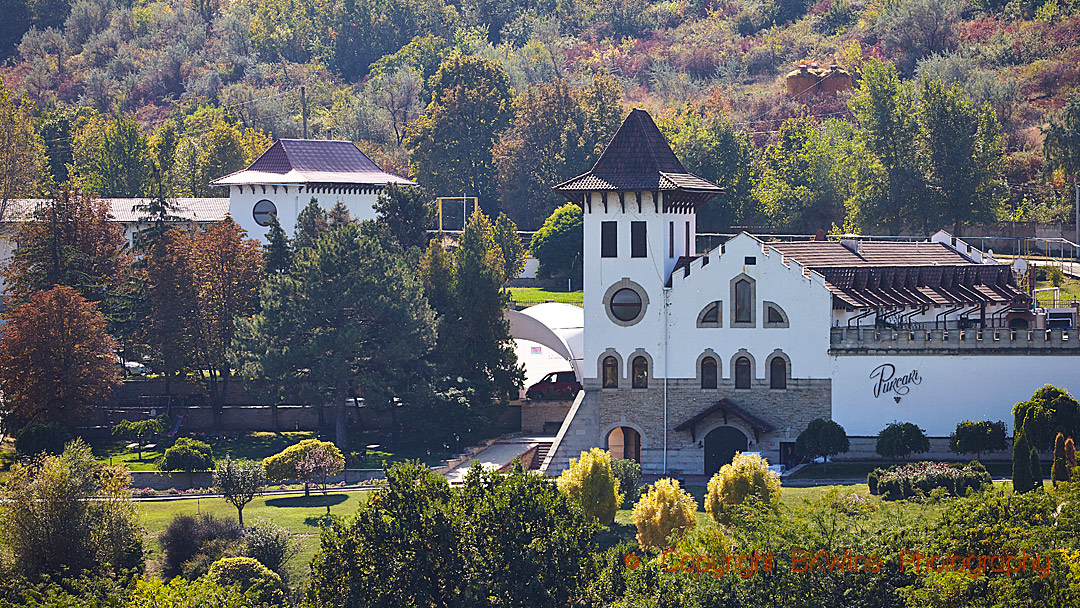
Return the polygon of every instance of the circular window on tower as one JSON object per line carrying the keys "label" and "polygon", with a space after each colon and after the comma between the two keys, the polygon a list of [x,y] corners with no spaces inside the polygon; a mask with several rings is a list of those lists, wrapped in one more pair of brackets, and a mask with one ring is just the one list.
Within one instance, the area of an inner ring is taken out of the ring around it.
{"label": "circular window on tower", "polygon": [[608,287],[602,299],[604,309],[609,319],[618,326],[630,326],[636,324],[642,319],[649,304],[649,298],[643,287],[626,277]]}
{"label": "circular window on tower", "polygon": [[276,215],[277,211],[275,204],[269,200],[263,199],[256,203],[253,209],[253,217],[256,223],[260,226],[268,226],[271,221],[271,216]]}

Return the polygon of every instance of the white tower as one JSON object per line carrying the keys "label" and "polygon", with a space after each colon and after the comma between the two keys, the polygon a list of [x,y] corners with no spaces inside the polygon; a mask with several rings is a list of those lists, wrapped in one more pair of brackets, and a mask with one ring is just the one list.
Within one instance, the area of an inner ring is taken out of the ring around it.
{"label": "white tower", "polygon": [[[584,345],[584,378],[586,387],[611,386],[610,369],[605,383],[602,361],[605,352],[613,352],[619,361],[619,385],[633,384],[631,365],[617,353],[663,352],[664,291],[672,272],[695,253],[696,208],[723,190],[719,186],[687,173],[646,111],[632,110],[591,171],[553,188],[584,210],[584,244],[583,255],[585,326]],[[661,361],[651,361],[647,374],[654,377],[664,372]]]}

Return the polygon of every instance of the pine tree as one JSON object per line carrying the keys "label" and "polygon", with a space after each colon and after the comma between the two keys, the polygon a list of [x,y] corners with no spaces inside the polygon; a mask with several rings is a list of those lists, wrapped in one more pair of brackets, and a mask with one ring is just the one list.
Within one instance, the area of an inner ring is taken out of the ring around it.
{"label": "pine tree", "polygon": [[261,296],[261,312],[239,322],[238,342],[244,377],[263,378],[281,393],[308,403],[333,403],[335,408],[335,442],[343,452],[347,452],[345,407],[349,398],[360,397],[370,409],[387,409],[415,385],[428,379],[426,356],[435,340],[433,317],[417,278],[397,247],[386,247],[371,222],[337,224],[296,256],[292,271],[270,276]]}
{"label": "pine tree", "polygon": [[326,212],[319,206],[317,197],[312,197],[306,207],[300,211],[297,218],[293,241],[293,247],[294,253],[312,246],[317,238],[328,229],[328,221]]}
{"label": "pine tree", "polygon": [[267,233],[267,241],[264,246],[263,253],[264,268],[267,275],[278,273],[288,272],[292,265],[293,255],[288,237],[282,228],[276,214],[271,214],[269,229]]}
{"label": "pine tree", "polygon": [[1051,473],[1051,480],[1056,488],[1059,481],[1065,482],[1069,481],[1070,473],[1066,460],[1065,437],[1061,432],[1056,435],[1054,446],[1054,455]]}
{"label": "pine tree", "polygon": [[390,184],[379,196],[375,206],[378,223],[386,227],[392,237],[407,251],[413,247],[422,248],[427,244],[427,231],[435,221],[435,205],[433,197],[423,188]]}
{"label": "pine tree", "polygon": [[1030,491],[1034,488],[1032,477],[1030,450],[1027,440],[1022,432],[1014,436],[1012,481],[1014,492],[1019,493],[1025,493]]}
{"label": "pine tree", "polygon": [[1032,490],[1041,490],[1043,487],[1043,478],[1040,458],[1038,452],[1035,448],[1031,448],[1030,453],[1030,466],[1032,477]]}

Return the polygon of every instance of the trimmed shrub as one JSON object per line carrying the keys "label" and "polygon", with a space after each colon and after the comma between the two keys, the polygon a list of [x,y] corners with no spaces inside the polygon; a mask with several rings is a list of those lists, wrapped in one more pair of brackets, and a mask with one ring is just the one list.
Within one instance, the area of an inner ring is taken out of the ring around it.
{"label": "trimmed shrub", "polygon": [[289,559],[296,555],[299,550],[298,539],[291,534],[288,530],[268,520],[260,520],[245,529],[244,542],[244,555],[256,560],[281,576],[283,580],[287,579],[285,565]]}
{"label": "trimmed shrub", "polygon": [[66,428],[56,423],[47,423],[31,422],[24,427],[16,434],[15,447],[18,453],[29,456],[34,456],[43,452],[53,455],[58,455],[63,452],[65,444],[71,440],[72,436]]}
{"label": "trimmed shrub", "polygon": [[1041,490],[1043,487],[1043,473],[1040,458],[1037,450],[1033,446],[1030,451],[1030,464],[1032,479],[1032,490]]}
{"label": "trimmed shrub", "polygon": [[876,452],[883,457],[893,459],[904,459],[912,453],[924,452],[929,450],[929,441],[924,430],[912,423],[905,423],[893,422],[880,432],[876,444]]}
{"label": "trimmed shrub", "polygon": [[797,438],[796,443],[796,451],[801,455],[812,458],[823,457],[823,470],[827,470],[827,461],[829,456],[847,452],[850,448],[850,442],[843,427],[834,421],[818,418],[811,421]]}
{"label": "trimmed shrub", "polygon": [[279,482],[298,480],[302,478],[296,466],[303,458],[321,446],[341,456],[341,451],[331,442],[326,442],[315,439],[305,439],[296,444],[290,446],[278,453],[263,460],[268,481]]}
{"label": "trimmed shrub", "polygon": [[991,477],[983,465],[977,461],[966,464],[932,462],[926,461],[893,466],[886,469],[876,469],[868,477],[868,483],[872,475],[877,481],[871,485],[871,493],[880,495],[887,500],[897,500],[929,495],[939,488],[949,495],[960,496],[966,495],[969,489],[979,491],[991,485]]}
{"label": "trimmed shrub", "polygon": [[1065,445],[1066,439],[1062,433],[1058,433],[1055,439],[1053,461],[1051,471],[1051,480],[1056,488],[1058,482],[1065,482],[1069,481],[1070,475],[1070,470],[1067,465]]}
{"label": "trimmed shrub", "polygon": [[177,515],[160,534],[158,540],[163,552],[162,574],[167,578],[182,576],[189,579],[196,579],[207,571],[212,563],[227,553],[238,549],[240,540],[243,536],[243,530],[234,522],[215,518],[209,514],[200,516]]}
{"label": "trimmed shrub", "polygon": [[977,459],[981,457],[982,452],[1004,450],[1007,446],[1005,422],[1001,421],[996,422],[967,420],[958,423],[950,438],[950,449],[957,454],[975,453]]}
{"label": "trimmed shrub", "polygon": [[623,496],[619,493],[620,486],[612,471],[611,455],[608,451],[598,448],[593,448],[587,452],[581,452],[580,459],[570,459],[570,465],[557,479],[558,488],[571,500],[580,504],[587,516],[600,523],[606,525],[613,521],[617,508],[623,501]]}
{"label": "trimmed shrub", "polygon": [[641,464],[631,459],[613,459],[611,463],[612,471],[619,484],[619,489],[623,492],[624,496],[620,508],[631,508],[637,501],[640,495],[642,474],[641,473]]}
{"label": "trimmed shrub", "polygon": [[1066,439],[1064,446],[1066,463],[1069,469],[1072,470],[1078,466],[1075,449],[1074,439],[1070,437]]}
{"label": "trimmed shrub", "polygon": [[1014,438],[1013,455],[1012,480],[1014,493],[1023,493],[1030,492],[1034,487],[1032,479],[1031,461],[1029,453],[1030,449],[1024,432],[1018,432]]}
{"label": "trimmed shrub", "polygon": [[669,539],[680,537],[696,526],[697,503],[689,493],[681,489],[677,480],[664,477],[648,487],[642,497],[633,508],[632,517],[637,529],[637,540],[641,548],[665,548],[669,546]]}
{"label": "trimmed shrub", "polygon": [[255,559],[248,557],[228,557],[213,562],[206,576],[209,580],[223,587],[237,586],[248,599],[256,603],[268,605],[279,605],[283,603],[287,589],[280,576]]}
{"label": "trimmed shrub", "polygon": [[870,494],[877,494],[878,483],[880,476],[886,471],[879,467],[870,472],[867,476],[867,482]]}
{"label": "trimmed shrub", "polygon": [[781,483],[778,476],[769,470],[767,461],[762,457],[755,455],[736,453],[731,464],[724,465],[708,482],[705,503],[705,511],[719,523],[729,523],[729,509],[742,503],[751,496],[755,496],[763,503],[768,505],[775,504],[779,499]]}
{"label": "trimmed shrub", "polygon": [[204,442],[190,438],[184,437],[176,440],[173,446],[167,449],[158,463],[159,471],[181,471],[190,472],[214,469],[214,463],[211,446]]}

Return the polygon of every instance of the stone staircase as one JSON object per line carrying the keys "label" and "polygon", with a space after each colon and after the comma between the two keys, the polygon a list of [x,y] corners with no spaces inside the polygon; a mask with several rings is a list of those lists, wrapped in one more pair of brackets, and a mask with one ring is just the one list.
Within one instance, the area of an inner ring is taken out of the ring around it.
{"label": "stone staircase", "polygon": [[539,470],[544,462],[554,442],[553,438],[551,441],[542,441],[537,443],[534,457],[531,460],[529,464],[529,470]]}

